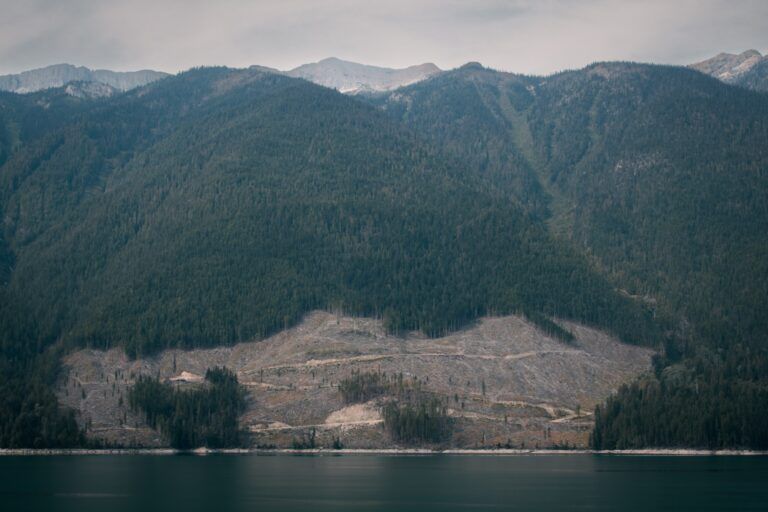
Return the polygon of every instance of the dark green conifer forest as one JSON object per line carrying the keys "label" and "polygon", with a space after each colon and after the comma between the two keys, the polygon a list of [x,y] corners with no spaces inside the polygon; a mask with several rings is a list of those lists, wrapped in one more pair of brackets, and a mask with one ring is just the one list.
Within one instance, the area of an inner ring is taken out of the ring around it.
{"label": "dark green conifer forest", "polygon": [[729,86],[689,69],[624,63],[599,63],[580,70],[544,78],[513,75],[470,65],[388,95],[373,97],[369,101],[458,155],[475,160],[474,172],[490,177],[514,201],[542,220],[554,236],[575,246],[622,294],[650,307],[665,331],[654,343],[659,349],[655,375],[626,387],[599,410],[593,444],[597,448],[632,448],[654,446],[737,447],[765,447],[768,377],[764,362],[768,356],[768,208],[768,96]]}
{"label": "dark green conifer forest", "polygon": [[[83,347],[122,347],[132,357],[147,356],[169,347],[192,348],[259,339],[295,323],[309,310],[323,308],[382,318],[391,332],[419,329],[431,336],[458,329],[482,315],[521,313],[565,342],[573,341],[551,318],[571,319],[607,330],[625,341],[659,348],[654,374],[623,388],[599,410],[592,444],[599,448],[652,446],[765,447],[768,332],[768,97],[680,68],[610,62],[544,78],[513,75],[469,65],[386,95],[354,98],[302,81],[256,69],[197,68],[115,97],[97,100],[77,99],[54,90],[27,95],[0,94],[0,392],[0,446],[70,446],[84,443],[71,413],[60,409],[51,390],[61,354]],[[208,426],[190,428],[183,412],[152,416],[176,446],[231,444],[231,431]],[[161,383],[146,381],[134,393],[166,397],[165,404],[205,399],[171,394]],[[390,412],[414,426],[428,409]]]}
{"label": "dark green conifer forest", "polygon": [[189,449],[199,447],[218,448],[239,446],[241,442],[238,419],[245,407],[245,396],[234,373],[225,368],[214,368],[207,371],[205,377],[205,385],[199,389],[184,390],[174,388],[172,384],[164,383],[155,378],[141,376],[131,389],[128,398],[130,407],[135,411],[142,412],[150,426],[157,429],[165,436],[172,447],[180,449]]}

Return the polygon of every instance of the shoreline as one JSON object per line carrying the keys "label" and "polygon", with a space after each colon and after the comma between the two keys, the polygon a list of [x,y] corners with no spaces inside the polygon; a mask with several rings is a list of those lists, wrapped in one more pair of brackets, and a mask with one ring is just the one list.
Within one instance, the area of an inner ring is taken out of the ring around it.
{"label": "shoreline", "polygon": [[401,448],[383,449],[327,449],[323,448],[311,449],[211,449],[179,450],[171,448],[145,448],[79,449],[0,449],[0,456],[39,456],[84,455],[253,455],[328,455],[332,456],[347,455],[416,455],[420,456],[431,455],[533,456],[560,455],[650,456],[768,456],[768,451],[744,450],[661,449],[598,450],[578,449],[571,450],[545,449],[452,449],[436,450],[416,448],[408,449]]}

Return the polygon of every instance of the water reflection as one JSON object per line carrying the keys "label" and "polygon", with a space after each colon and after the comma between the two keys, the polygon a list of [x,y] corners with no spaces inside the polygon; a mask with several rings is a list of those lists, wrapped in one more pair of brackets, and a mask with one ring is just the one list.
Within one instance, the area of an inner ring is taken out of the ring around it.
{"label": "water reflection", "polygon": [[251,455],[155,456],[115,456],[0,457],[0,509],[42,511],[56,510],[165,511],[345,511],[555,510],[634,511],[661,510],[768,510],[768,457],[601,457],[588,455],[499,457],[493,456],[259,456]]}

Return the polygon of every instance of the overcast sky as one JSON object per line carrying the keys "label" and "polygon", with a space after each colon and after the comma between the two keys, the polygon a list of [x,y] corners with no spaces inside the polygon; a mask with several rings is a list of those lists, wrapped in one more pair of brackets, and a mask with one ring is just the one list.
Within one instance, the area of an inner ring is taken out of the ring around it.
{"label": "overcast sky", "polygon": [[90,67],[123,70],[149,68],[174,72],[194,66],[217,64],[239,67],[258,64],[285,69],[331,56],[377,65],[397,67],[432,61],[445,70],[473,60],[498,69],[524,73],[541,74],[583,66],[596,60],[627,60],[678,64],[691,63],[723,51],[738,52],[748,49],[768,50],[768,0],[367,0],[0,0],[0,75],[65,61]]}

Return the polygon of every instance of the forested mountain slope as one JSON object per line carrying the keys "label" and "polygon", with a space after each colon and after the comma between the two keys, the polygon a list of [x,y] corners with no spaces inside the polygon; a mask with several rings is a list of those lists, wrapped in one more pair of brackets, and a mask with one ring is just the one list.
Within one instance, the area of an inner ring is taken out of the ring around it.
{"label": "forested mountain slope", "polygon": [[[761,95],[729,87],[686,69],[617,63],[595,65],[583,70],[542,78],[519,77],[470,65],[378,100],[387,112],[455,152],[480,162],[473,171],[490,177],[499,188],[549,221],[555,232],[564,233],[596,258],[607,273],[632,294],[669,301],[671,308],[697,320],[711,319],[713,330],[718,322],[737,322],[740,337],[766,333],[759,314],[747,317],[707,308],[717,294],[721,309],[729,304],[755,304],[768,297],[755,281],[764,283],[768,274],[762,258],[768,217],[765,207],[768,124],[768,100]],[[691,300],[691,295],[705,294],[707,298]]]}
{"label": "forested mountain slope", "polygon": [[20,150],[25,144],[34,140],[48,132],[70,122],[72,116],[87,110],[98,104],[98,101],[92,101],[74,97],[65,93],[63,88],[22,95],[8,92],[0,92],[0,165],[4,164],[13,152]]}
{"label": "forested mountain slope", "polygon": [[[4,361],[32,360],[51,347],[122,346],[131,354],[147,354],[169,346],[207,346],[258,338],[292,324],[312,308],[335,308],[358,314],[381,316],[389,330],[419,329],[431,335],[453,330],[484,314],[519,311],[560,336],[569,336],[546,318],[555,315],[605,327],[630,342],[654,343],[660,330],[645,307],[618,293],[575,251],[551,237],[543,224],[512,202],[488,180],[478,179],[458,157],[445,155],[374,108],[330,90],[299,80],[256,70],[209,68],[190,71],[114,98],[88,102],[12,146],[0,170],[0,206],[3,212],[4,259],[11,264],[3,291],[9,313],[6,321],[21,325],[2,330]],[[17,443],[15,415],[27,405],[9,402],[3,408],[4,444]],[[5,385],[27,385],[9,377]]]}
{"label": "forested mountain slope", "polygon": [[658,296],[693,324],[698,336],[727,347],[735,338],[760,344],[766,340],[768,325],[762,312],[768,308],[768,211],[765,206],[768,192],[768,152],[768,99],[761,95],[731,88],[683,69],[626,65],[597,65],[582,72],[553,77],[540,91],[531,129],[550,170],[550,177],[574,204],[573,238],[598,256],[619,282],[625,283],[634,294]]}
{"label": "forested mountain slope", "polygon": [[369,101],[384,108],[389,115],[430,139],[437,145],[468,164],[467,170],[475,176],[471,179],[486,179],[526,210],[544,219],[547,215],[550,199],[536,173],[539,169],[533,154],[529,131],[518,110],[522,112],[530,105],[533,99],[529,89],[533,87],[535,79],[499,72],[484,68],[478,63],[469,63],[459,69],[447,72],[420,83],[386,94],[369,96]]}
{"label": "forested mountain slope", "polygon": [[[480,163],[474,172],[491,176],[498,188],[548,222],[552,232],[592,258],[614,285],[639,301],[654,304],[658,314],[675,319],[675,343],[667,345],[668,365],[685,353],[687,364],[704,357],[693,373],[728,386],[741,379],[762,382],[746,400],[758,407],[748,414],[768,410],[763,365],[768,337],[765,313],[768,309],[768,151],[768,99],[764,95],[728,86],[694,71],[681,68],[623,63],[603,63],[544,78],[515,76],[471,65],[371,100],[393,116],[456,153]],[[637,437],[625,444],[721,443],[718,439],[668,434],[665,439]],[[684,386],[698,377],[678,372],[675,383]],[[723,444],[749,443],[754,440],[731,438]],[[748,369],[742,363],[749,359],[756,364]],[[713,394],[735,394],[721,388]],[[748,413],[729,411],[735,418]],[[645,416],[659,416],[658,410]]]}
{"label": "forested mountain slope", "polygon": [[41,446],[81,442],[72,418],[58,410],[50,389],[60,352],[79,346],[124,347],[131,356],[150,355],[166,347],[202,347],[257,339],[296,323],[308,311],[319,308],[380,317],[391,332],[418,329],[434,336],[456,329],[482,315],[520,312],[565,341],[570,335],[548,319],[569,318],[606,329],[627,341],[662,347],[655,374],[623,390],[596,414],[595,447],[674,446],[768,446],[768,321],[768,234],[768,98],[687,69],[622,63],[604,63],[544,78],[499,73],[474,63],[381,96],[360,99],[262,69],[199,68],[114,97],[95,100],[73,98],[55,90],[26,96],[0,95],[0,206],[3,221],[0,242],[0,328],[1,340],[0,445]]}
{"label": "forested mountain slope", "polygon": [[761,92],[768,92],[768,58],[764,57],[762,61],[757,64],[741,77],[739,81],[739,85]]}
{"label": "forested mountain slope", "polygon": [[188,73],[103,106],[12,157],[3,168],[6,237],[17,259],[8,289],[32,310],[45,337],[78,340],[102,345],[123,344],[142,351],[178,344],[188,346],[231,342],[263,335],[294,321],[307,309],[337,305],[358,313],[385,315],[394,329],[419,328],[432,334],[454,328],[484,312],[520,309],[613,323],[617,312],[626,322],[635,317],[629,300],[619,298],[572,253],[554,243],[538,225],[479,182],[473,183],[458,163],[444,158],[374,110],[331,91],[285,77],[253,71],[207,69]]}

